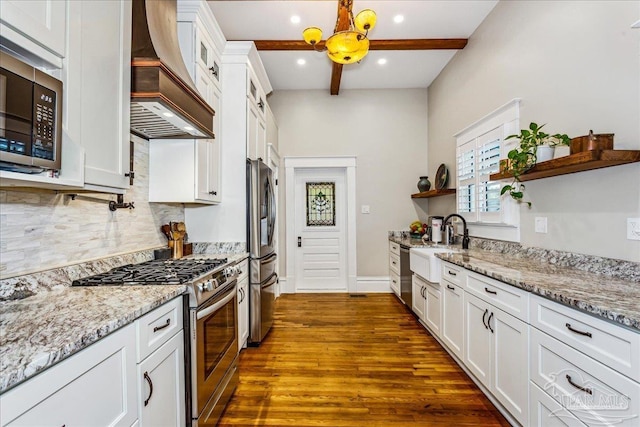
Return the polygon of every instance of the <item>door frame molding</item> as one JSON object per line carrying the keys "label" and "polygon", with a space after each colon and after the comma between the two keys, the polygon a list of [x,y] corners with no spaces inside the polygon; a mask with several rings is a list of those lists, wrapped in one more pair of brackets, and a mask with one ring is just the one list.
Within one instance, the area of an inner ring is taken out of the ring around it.
{"label": "door frame molding", "polygon": [[295,249],[297,245],[295,233],[295,208],[294,204],[295,196],[295,173],[297,169],[325,168],[332,169],[343,169],[345,173],[347,202],[346,213],[346,248],[347,292],[352,293],[357,291],[356,222],[356,156],[325,156],[321,157],[284,157],[285,175],[285,192],[286,200],[285,204],[286,218],[285,238],[286,246],[286,283],[289,292],[295,293],[296,286],[295,269]]}

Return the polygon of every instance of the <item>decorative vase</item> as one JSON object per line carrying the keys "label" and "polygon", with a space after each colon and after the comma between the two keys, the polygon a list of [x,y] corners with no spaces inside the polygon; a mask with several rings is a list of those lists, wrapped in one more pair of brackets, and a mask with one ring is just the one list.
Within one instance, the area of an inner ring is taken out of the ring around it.
{"label": "decorative vase", "polygon": [[543,146],[538,146],[536,150],[536,163],[544,162],[545,161],[552,160],[554,156],[555,149],[556,148],[551,146],[545,145],[541,145]]}
{"label": "decorative vase", "polygon": [[428,191],[431,187],[431,184],[427,176],[421,176],[419,182],[418,180],[417,186],[420,192],[424,192]]}

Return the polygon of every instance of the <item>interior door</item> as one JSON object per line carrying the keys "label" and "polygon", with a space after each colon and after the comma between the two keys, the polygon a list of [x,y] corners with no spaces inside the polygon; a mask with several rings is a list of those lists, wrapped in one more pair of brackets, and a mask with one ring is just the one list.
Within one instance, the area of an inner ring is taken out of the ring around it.
{"label": "interior door", "polygon": [[346,181],[344,168],[307,168],[295,170],[295,225],[297,246],[290,249],[296,251],[295,260],[295,292],[332,292],[341,291],[346,292],[348,288],[346,262]]}

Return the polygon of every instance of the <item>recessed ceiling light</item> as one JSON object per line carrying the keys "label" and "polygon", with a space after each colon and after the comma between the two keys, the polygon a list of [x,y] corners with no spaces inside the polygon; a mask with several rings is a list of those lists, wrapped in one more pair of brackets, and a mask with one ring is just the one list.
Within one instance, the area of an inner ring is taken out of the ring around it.
{"label": "recessed ceiling light", "polygon": [[395,23],[400,23],[404,21],[404,16],[402,15],[395,15],[393,19]]}
{"label": "recessed ceiling light", "polygon": [[290,20],[293,24],[297,24],[300,23],[301,19],[300,16],[294,15],[292,16],[291,16]]}
{"label": "recessed ceiling light", "polygon": [[380,65],[383,65],[387,63],[387,59],[385,58],[381,58],[376,62]]}
{"label": "recessed ceiling light", "polygon": [[301,66],[306,64],[306,60],[301,58],[297,60],[297,64]]}

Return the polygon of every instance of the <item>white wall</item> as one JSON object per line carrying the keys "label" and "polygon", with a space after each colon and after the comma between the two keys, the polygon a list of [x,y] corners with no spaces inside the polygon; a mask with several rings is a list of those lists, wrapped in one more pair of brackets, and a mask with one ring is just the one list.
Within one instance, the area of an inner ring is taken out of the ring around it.
{"label": "white wall", "polygon": [[[575,1],[501,1],[471,37],[467,46],[455,56],[429,88],[429,169],[433,174],[439,163],[453,164],[455,157],[455,133],[513,98],[522,98],[520,127],[527,127],[530,122],[547,123],[547,130],[575,136],[586,135],[591,128],[596,133],[615,133],[615,149],[640,149],[640,30],[629,28],[640,16],[640,1]],[[640,241],[626,240],[626,218],[640,218],[640,163],[527,182],[525,195],[533,204],[532,208],[521,207],[521,242],[527,245],[635,261],[640,261]],[[455,210],[454,199],[441,198],[429,203],[430,214],[446,214]],[[534,233],[534,217],[548,217],[549,234]]]}
{"label": "white wall", "polygon": [[109,211],[107,202],[88,201],[82,196],[115,201],[115,196],[89,193],[72,200],[67,196],[50,191],[0,191],[0,276],[4,278],[49,269],[113,255],[168,245],[167,240],[160,230],[160,226],[171,221],[180,221],[184,219],[183,205],[148,204],[148,141],[135,142],[134,184],[125,194],[125,202],[135,201],[135,209],[120,209],[115,212]]}
{"label": "white wall", "polygon": [[[425,89],[391,90],[342,90],[339,96],[330,96],[328,89],[308,91],[276,91],[269,97],[269,103],[278,121],[279,131],[279,152],[282,158],[289,156],[328,156],[353,155],[357,157],[356,178],[357,202],[357,276],[388,276],[388,255],[387,236],[388,230],[407,229],[409,224],[418,217],[409,194],[417,192],[418,176],[425,174],[427,162],[426,140],[427,134],[427,93]],[[284,214],[284,187],[281,187],[280,241],[284,242],[285,219]],[[360,205],[369,205],[371,214],[360,214]],[[281,250],[282,260],[285,253]]]}

